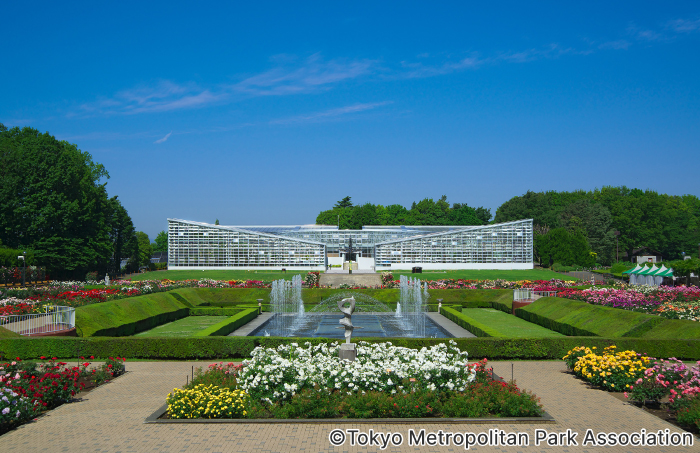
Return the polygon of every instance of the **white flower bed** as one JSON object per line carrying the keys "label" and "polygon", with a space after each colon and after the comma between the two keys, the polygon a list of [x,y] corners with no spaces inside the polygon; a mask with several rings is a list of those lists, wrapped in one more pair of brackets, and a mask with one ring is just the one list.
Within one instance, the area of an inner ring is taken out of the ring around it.
{"label": "white flower bed", "polygon": [[301,346],[295,343],[280,346],[276,349],[255,348],[252,353],[252,359],[244,362],[244,367],[238,378],[239,386],[253,397],[270,402],[289,398],[303,389],[319,388],[329,390],[333,389],[349,393],[361,391],[406,392],[405,381],[414,378],[413,387],[434,390],[463,390],[475,379],[476,371],[466,367],[468,354],[458,349],[454,341],[416,350],[394,346],[390,342],[375,344],[361,342],[357,344],[357,358],[354,362],[342,361],[338,358],[339,344],[313,346],[308,342]]}

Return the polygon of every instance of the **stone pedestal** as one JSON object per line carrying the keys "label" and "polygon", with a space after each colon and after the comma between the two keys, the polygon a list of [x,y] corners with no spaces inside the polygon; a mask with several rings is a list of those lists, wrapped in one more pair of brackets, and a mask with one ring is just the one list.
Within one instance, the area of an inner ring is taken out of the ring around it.
{"label": "stone pedestal", "polygon": [[355,344],[351,343],[344,343],[340,345],[339,358],[342,360],[355,361],[357,353],[355,348]]}

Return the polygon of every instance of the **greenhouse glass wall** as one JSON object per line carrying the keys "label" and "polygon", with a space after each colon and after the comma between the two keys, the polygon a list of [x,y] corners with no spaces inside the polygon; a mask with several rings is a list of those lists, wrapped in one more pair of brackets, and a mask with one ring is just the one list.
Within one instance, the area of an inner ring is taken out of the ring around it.
{"label": "greenhouse glass wall", "polygon": [[410,269],[417,266],[428,269],[533,269],[533,228],[532,219],[513,222],[476,227],[457,231],[451,231],[380,243],[375,246],[375,255],[376,269]]}
{"label": "greenhouse glass wall", "polygon": [[365,226],[360,230],[339,230],[337,226],[322,225],[272,226],[223,226],[168,218],[168,257],[169,269],[279,269],[324,270],[330,264],[343,262],[350,239],[360,268],[378,270],[387,269],[408,269],[418,266],[428,269],[532,269],[532,220],[482,226]]}

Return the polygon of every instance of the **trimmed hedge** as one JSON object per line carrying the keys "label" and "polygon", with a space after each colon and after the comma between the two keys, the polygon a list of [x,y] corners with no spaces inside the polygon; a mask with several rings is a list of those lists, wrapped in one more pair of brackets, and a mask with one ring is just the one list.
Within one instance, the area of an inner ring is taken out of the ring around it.
{"label": "trimmed hedge", "polygon": [[181,288],[168,292],[179,297],[195,306],[213,306],[224,307],[242,304],[257,304],[257,299],[263,299],[264,303],[269,303],[271,289],[267,288]]}
{"label": "trimmed hedge", "polygon": [[80,307],[76,308],[76,330],[79,336],[87,337],[94,336],[126,336],[150,329],[159,325],[188,316],[189,309],[169,292],[164,292],[139,296]]}
{"label": "trimmed hedge", "polygon": [[464,308],[493,308],[493,306],[491,302],[481,301],[474,301],[472,302],[463,302],[461,306],[459,307]]}
{"label": "trimmed hedge", "polygon": [[528,321],[570,336],[598,336],[611,338],[622,337],[633,332],[637,329],[644,330],[641,326],[651,319],[657,319],[657,316],[613,308],[589,304],[585,302],[553,297],[544,297],[524,307],[516,309],[515,315]]}
{"label": "trimmed hedge", "polygon": [[[263,299],[263,306],[269,305],[271,289],[267,288],[182,288],[168,292],[175,295],[182,303],[187,302],[195,306],[216,306],[221,307],[236,306],[240,304],[257,304],[257,299]],[[443,299],[443,305],[459,304],[466,308],[478,308],[469,304],[478,303],[492,304],[482,306],[486,308],[493,307],[511,313],[513,290],[430,289],[430,304],[438,304],[437,299]],[[301,293],[305,306],[314,306],[324,300],[337,294],[350,291],[372,297],[394,309],[400,296],[398,288],[382,289],[359,289],[355,290],[326,288],[304,288]],[[493,306],[497,303],[501,306]]]}
{"label": "trimmed hedge", "polygon": [[[252,350],[257,346],[276,347],[282,344],[297,343],[330,344],[339,340],[312,338],[250,337],[197,337],[175,338],[149,337],[92,337],[88,338],[72,337],[40,337],[0,339],[0,355],[28,359],[37,359],[41,356],[46,356],[67,359],[90,355],[100,358],[117,356],[131,358],[179,360],[213,360],[250,357]],[[639,338],[563,337],[559,338],[518,339],[498,338],[465,338],[451,339],[463,350],[467,351],[471,360],[487,359],[560,360],[570,350],[577,346],[595,346],[600,350],[614,343],[621,350],[630,349],[659,358],[676,357],[683,360],[700,360],[700,340],[658,340]],[[440,343],[446,339],[384,338],[369,338],[361,340],[376,343],[389,341],[394,345],[418,349]]]}
{"label": "trimmed hedge", "polygon": [[251,308],[246,310],[242,310],[240,313],[210,327],[194,334],[195,337],[210,336],[225,336],[251,321],[258,316],[258,308]]}
{"label": "trimmed hedge", "polygon": [[245,309],[239,306],[235,308],[204,307],[194,307],[189,309],[189,316],[232,316],[236,315]]}
{"label": "trimmed hedge", "polygon": [[443,306],[441,314],[478,337],[504,337],[501,333],[493,329],[488,326],[477,321],[450,307]]}

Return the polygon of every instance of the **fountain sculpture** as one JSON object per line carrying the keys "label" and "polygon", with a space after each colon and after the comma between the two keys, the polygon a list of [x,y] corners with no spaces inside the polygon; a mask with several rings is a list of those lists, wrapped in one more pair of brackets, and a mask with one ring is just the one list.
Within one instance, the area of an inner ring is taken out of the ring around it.
{"label": "fountain sculpture", "polygon": [[[277,337],[309,337],[346,338],[341,348],[341,357],[351,360],[355,357],[355,346],[352,342],[352,336],[373,337],[425,338],[433,335],[450,336],[441,332],[430,319],[426,319],[428,292],[427,283],[404,276],[400,279],[400,295],[395,311],[381,301],[360,292],[343,291],[335,293],[306,312],[302,299],[302,283],[300,275],[295,275],[291,281],[279,280],[273,282],[270,298],[270,310],[274,315],[270,320],[256,329],[253,335],[269,335]],[[339,308],[344,317],[339,322],[337,317]],[[342,335],[337,329],[345,329]]]}
{"label": "fountain sculpture", "polygon": [[[354,327],[351,320],[352,313],[354,312],[355,306],[355,301],[354,297],[350,297],[338,301],[338,307],[344,317],[339,320],[339,323],[344,327],[338,327],[346,329],[344,335],[346,340],[347,341],[340,346],[339,356],[341,360],[355,361],[356,353],[355,344],[351,343],[351,338]],[[350,307],[344,307],[347,302]]]}

